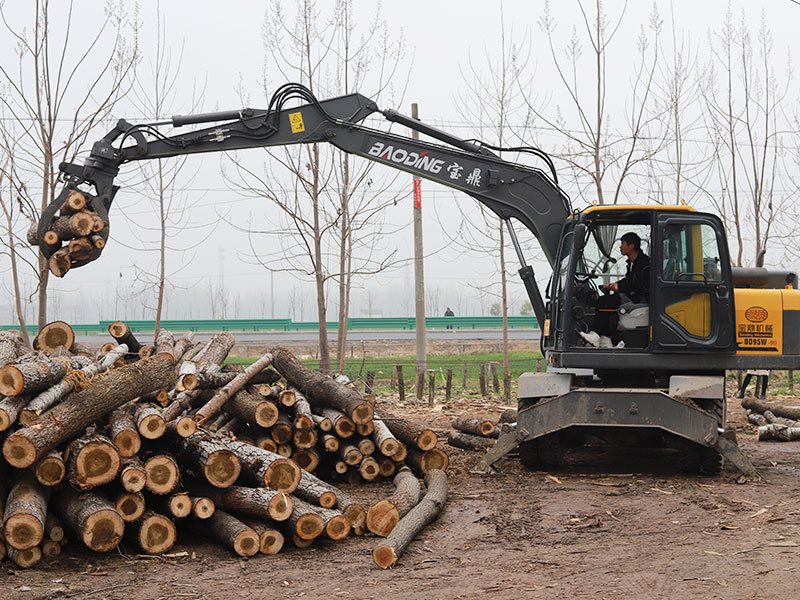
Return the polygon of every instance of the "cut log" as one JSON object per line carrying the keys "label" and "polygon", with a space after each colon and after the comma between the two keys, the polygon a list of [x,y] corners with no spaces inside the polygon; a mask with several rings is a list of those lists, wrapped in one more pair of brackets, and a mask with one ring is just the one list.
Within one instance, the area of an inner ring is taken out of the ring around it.
{"label": "cut log", "polygon": [[108,438],[96,433],[89,433],[74,440],[69,444],[65,453],[67,465],[67,478],[69,482],[76,490],[83,491],[108,483],[116,478],[121,468],[121,460],[118,450]]}
{"label": "cut log", "polygon": [[92,213],[81,211],[71,215],[58,217],[53,222],[51,228],[59,237],[62,240],[66,241],[78,237],[89,235],[92,231],[94,220]]}
{"label": "cut log", "polygon": [[42,556],[48,558],[56,558],[61,555],[62,544],[58,542],[50,540],[47,540],[42,543],[41,548]]}
{"label": "cut log", "polygon": [[70,269],[71,267],[71,259],[67,248],[62,248],[52,253],[48,260],[48,269],[55,277],[63,278]]}
{"label": "cut log", "polygon": [[146,482],[146,473],[144,467],[137,456],[127,458],[123,458],[121,462],[122,466],[119,477],[122,487],[129,492],[139,492],[145,488]]}
{"label": "cut log", "polygon": [[293,510],[287,523],[291,527],[292,533],[302,540],[312,540],[320,536],[325,531],[325,523],[323,518],[314,510],[312,505],[299,499],[295,499]]}
{"label": "cut log", "polygon": [[318,478],[306,470],[302,470],[298,488],[294,491],[294,495],[302,499],[320,506],[324,508],[332,508],[336,506],[337,502],[337,497],[336,488]]}
{"label": "cut log", "polygon": [[315,428],[315,424],[311,407],[306,398],[296,390],[292,390],[295,396],[296,401],[294,405],[294,420],[293,424],[295,429],[306,430],[312,430]]}
{"label": "cut log", "polygon": [[165,434],[168,438],[173,439],[178,437],[183,438],[188,438],[197,431],[197,423],[190,416],[187,415],[181,416],[167,423]]}
{"label": "cut log", "polygon": [[438,438],[434,432],[408,420],[380,411],[378,413],[380,418],[386,425],[394,436],[408,446],[415,446],[424,451],[430,450],[435,447]]}
{"label": "cut log", "polygon": [[308,368],[297,360],[293,354],[284,348],[276,347],[271,350],[274,357],[273,366],[281,373],[291,386],[299,390],[311,403],[336,408],[347,414],[356,423],[367,423],[373,419],[373,409],[369,402],[365,401],[357,391],[344,385],[338,383],[329,377]]}
{"label": "cut log", "polygon": [[264,369],[272,362],[273,358],[272,354],[267,353],[251,365],[245,369],[243,373],[237,375],[233,380],[218,391],[211,400],[207,403],[196,413],[195,418],[201,424],[217,413],[230,397],[241,389],[255,374]]}
{"label": "cut log", "polygon": [[178,465],[174,458],[167,454],[160,454],[150,457],[144,464],[144,469],[146,476],[145,486],[151,492],[158,495],[163,495],[171,493],[176,489],[180,482],[180,473]]}
{"label": "cut log", "polygon": [[175,362],[179,357],[175,356],[175,351],[174,347],[175,343],[174,337],[171,332],[161,327],[158,332],[155,342],[155,355],[171,358]]}
{"label": "cut log", "polygon": [[292,441],[293,429],[292,424],[288,416],[284,413],[280,413],[274,425],[270,429],[270,434],[273,440],[278,444],[287,444]]}
{"label": "cut log", "polygon": [[390,477],[394,475],[397,469],[397,463],[392,458],[388,457],[382,457],[379,461],[379,468],[380,476],[386,478]]}
{"label": "cut log", "polygon": [[65,524],[75,531],[80,539],[88,548],[97,552],[107,552],[116,548],[122,538],[124,531],[124,522],[114,507],[106,498],[95,491],[86,492],[81,494],[67,487],[62,490],[56,497],[56,503]]}
{"label": "cut log", "polygon": [[230,514],[218,509],[211,517],[203,521],[203,530],[209,532],[226,547],[243,557],[252,556],[259,552],[260,542],[258,534]]}
{"label": "cut log", "polygon": [[312,417],[316,426],[323,432],[330,432],[333,426],[330,419],[321,415],[313,414],[312,413]]}
{"label": "cut log", "polygon": [[498,421],[500,423],[515,423],[517,420],[518,410],[513,408],[503,410],[501,414]]}
{"label": "cut log", "polygon": [[359,465],[359,471],[364,480],[369,481],[374,481],[380,474],[380,467],[378,462],[371,456],[365,456],[361,463]]}
{"label": "cut log", "polygon": [[356,424],[356,430],[358,434],[363,437],[371,436],[375,429],[374,420],[367,423],[361,424]]}
{"label": "cut log", "polygon": [[334,453],[339,449],[340,443],[339,438],[333,435],[329,434],[324,434],[321,439],[322,445],[326,452]]}
{"label": "cut log", "polygon": [[290,389],[281,390],[279,394],[279,402],[282,406],[287,407],[291,407],[295,405],[296,401],[296,395],[294,390],[290,388]]}
{"label": "cut log", "polygon": [[115,508],[125,522],[130,523],[137,521],[144,513],[146,508],[144,495],[140,492],[133,492],[123,491],[116,495],[114,502]]}
{"label": "cut log", "polygon": [[375,445],[369,438],[363,438],[356,441],[357,443],[357,447],[363,456],[369,456],[375,453]]}
{"label": "cut log", "polygon": [[306,449],[311,449],[317,444],[317,435],[314,430],[304,429],[294,429],[292,436],[292,441],[295,447],[301,450]]}
{"label": "cut log", "polygon": [[[340,540],[345,538],[350,533],[351,527],[351,523],[341,512],[313,505],[300,499],[295,499],[295,510],[308,514],[314,514],[319,516],[323,524],[323,529],[322,533],[331,540]],[[299,530],[297,534],[303,536]]]}
{"label": "cut log", "polygon": [[337,454],[346,464],[352,466],[360,464],[363,458],[363,456],[356,446],[347,442],[346,444],[341,444]]}
{"label": "cut log", "polygon": [[38,360],[29,362],[6,365],[0,369],[0,394],[7,396],[14,396],[22,394],[30,394],[39,392],[59,382],[67,372],[67,362],[63,359],[54,360],[41,356]]}
{"label": "cut log", "polygon": [[494,446],[496,439],[490,438],[477,435],[473,435],[459,431],[451,431],[448,435],[447,443],[451,446],[468,450],[485,450]]}
{"label": "cut log", "polygon": [[68,246],[70,257],[73,261],[87,260],[97,250],[88,236],[73,239],[69,241]]}
{"label": "cut log", "polygon": [[63,321],[54,321],[47,324],[39,331],[34,340],[33,345],[34,349],[44,351],[51,353],[61,346],[68,350],[70,350],[75,340],[74,332],[70,325]]}
{"label": "cut log", "polygon": [[776,423],[772,423],[758,427],[758,441],[765,441],[772,440],[777,441],[794,441],[800,439],[800,427],[796,426],[788,426]]}
{"label": "cut log", "polygon": [[129,352],[137,355],[142,346],[128,326],[127,324],[122,321],[115,321],[109,325],[108,330],[109,334],[116,340],[118,344],[123,344],[127,345]]}
{"label": "cut log", "polygon": [[264,485],[274,490],[291,493],[296,489],[300,481],[302,469],[294,462],[277,454],[237,441],[230,441],[225,444],[258,479]]}
{"label": "cut log", "polygon": [[289,458],[293,455],[294,451],[293,447],[289,444],[279,444],[277,452],[281,457]]}
{"label": "cut log", "polygon": [[180,441],[178,445],[178,456],[195,474],[203,476],[214,487],[224,488],[230,486],[238,479],[242,467],[240,459],[225,445],[220,440],[202,432],[197,432]]}
{"label": "cut log", "polygon": [[279,410],[275,403],[260,396],[257,397],[245,390],[240,390],[227,402],[227,409],[241,420],[251,424],[256,424],[262,427],[267,428],[275,424],[279,415]]}
{"label": "cut log", "polygon": [[61,215],[70,215],[84,209],[86,205],[86,199],[83,193],[76,190],[71,190],[64,202],[60,210]]}
{"label": "cut log", "polygon": [[0,432],[9,429],[13,424],[17,422],[19,416],[24,408],[30,401],[32,396],[28,395],[24,395],[7,397],[0,395]]}
{"label": "cut log", "polygon": [[139,522],[137,537],[139,545],[143,552],[150,554],[161,554],[170,550],[174,545],[177,538],[175,526],[171,520],[165,516],[152,511],[146,511]]}
{"label": "cut log", "polygon": [[121,457],[125,458],[133,456],[137,454],[141,447],[141,439],[137,427],[136,421],[130,412],[121,408],[112,412],[109,418],[109,432],[112,441],[117,448]]}
{"label": "cut log", "polygon": [[66,465],[60,452],[54,449],[40,460],[32,467],[36,478],[40,484],[49,487],[57,486],[64,478],[66,474]]}
{"label": "cut log", "polygon": [[15,361],[22,352],[24,345],[24,341],[21,333],[17,330],[8,330],[4,331],[0,331],[0,368]]}
{"label": "cut log", "polygon": [[[278,446],[274,440],[268,435],[263,435],[257,438],[254,445],[260,448],[274,453],[278,453]],[[241,437],[239,441],[244,441]]]}
{"label": "cut log", "polygon": [[191,514],[196,518],[201,520],[209,518],[215,512],[215,503],[210,498],[202,496],[190,496],[191,506]]}
{"label": "cut log", "polygon": [[419,481],[409,468],[403,467],[394,478],[395,492],[389,497],[381,500],[371,506],[367,514],[367,526],[370,532],[383,537],[388,536],[402,517],[406,515],[419,502],[421,490]]}
{"label": "cut log", "polygon": [[187,331],[178,339],[174,343],[173,351],[176,361],[183,360],[184,355],[192,349],[193,345],[194,333],[191,331]]}
{"label": "cut log", "polygon": [[287,521],[293,512],[294,502],[292,497],[285,493],[266,488],[253,488],[238,486],[232,486],[225,489],[203,489],[201,493],[208,496],[217,506],[231,513],[247,515],[261,519],[270,519],[277,522]]}
{"label": "cut log", "polygon": [[176,518],[184,518],[190,516],[192,513],[192,502],[188,492],[178,492],[172,494],[166,498],[162,505],[165,510],[162,512]]}
{"label": "cut log", "polygon": [[9,436],[3,444],[3,454],[9,463],[18,468],[28,467],[61,443],[73,438],[94,422],[99,420],[119,406],[146,392],[163,387],[172,387],[175,377],[171,361],[162,357],[152,357],[110,371],[102,377],[97,378],[82,392],[75,393],[42,415],[28,426]]}
{"label": "cut log", "polygon": [[7,548],[7,557],[14,563],[21,568],[29,568],[37,564],[41,560],[42,556],[41,549],[37,546],[23,550],[19,550],[9,545]]}
{"label": "cut log", "polygon": [[331,430],[339,437],[344,439],[353,436],[356,432],[356,425],[353,420],[342,412],[338,410],[326,407],[321,407],[316,410],[321,416],[330,420],[331,424]]}
{"label": "cut log", "polygon": [[434,448],[424,452],[416,448],[410,448],[405,462],[421,477],[431,470],[437,470],[446,471],[449,464],[449,459],[447,454],[442,450],[438,448]]}
{"label": "cut log", "polygon": [[154,345],[143,345],[138,352],[138,356],[141,358],[145,358],[153,356],[155,349]]}
{"label": "cut log", "polygon": [[314,448],[309,448],[305,449],[299,449],[293,452],[291,459],[300,466],[302,470],[309,472],[315,471],[320,462],[320,456]]}
{"label": "cut log", "polygon": [[8,545],[18,550],[24,550],[32,548],[40,544],[44,538],[47,507],[50,492],[48,488],[40,485],[30,472],[22,472],[10,490],[5,507],[4,516],[3,538]]}
{"label": "cut log", "polygon": [[152,440],[160,438],[166,432],[166,423],[163,417],[162,409],[155,404],[145,403],[137,405],[134,417],[135,418],[139,435],[145,439]]}
{"label": "cut log", "polygon": [[283,548],[285,537],[279,530],[269,526],[269,524],[249,518],[241,520],[243,523],[255,531],[259,536],[260,543],[259,550],[261,554],[272,555],[277,554]]}
{"label": "cut log", "polygon": [[447,475],[442,471],[435,469],[426,474],[425,481],[428,490],[423,499],[400,520],[386,539],[375,547],[373,551],[373,560],[379,566],[385,569],[393,566],[410,543],[424,528],[428,524],[438,517],[446,501],[447,493]]}
{"label": "cut log", "polygon": [[60,519],[51,513],[47,514],[45,522],[45,539],[59,542],[63,541],[65,536],[63,524]]}
{"label": "cut log", "polygon": [[455,429],[468,434],[486,437],[491,437],[496,428],[495,424],[489,420],[482,420],[463,416],[454,418],[451,422],[451,426]]}
{"label": "cut log", "polygon": [[795,420],[800,420],[800,406],[790,405],[792,406],[785,406],[777,402],[769,401],[753,397],[754,398],[747,398],[742,400],[742,407],[763,414],[767,411],[772,412],[775,416]]}
{"label": "cut log", "polygon": [[216,333],[202,351],[195,357],[195,361],[199,370],[209,365],[215,365],[220,366],[224,361],[233,346],[235,342],[234,336],[228,332]]}
{"label": "cut log", "polygon": [[392,457],[400,450],[399,442],[394,436],[382,420],[377,418],[373,420],[374,428],[371,438],[383,456]]}

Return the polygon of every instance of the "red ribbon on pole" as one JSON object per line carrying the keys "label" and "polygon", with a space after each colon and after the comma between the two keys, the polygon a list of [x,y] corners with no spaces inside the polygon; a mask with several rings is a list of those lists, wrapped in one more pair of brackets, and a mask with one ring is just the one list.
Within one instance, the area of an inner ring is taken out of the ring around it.
{"label": "red ribbon on pole", "polygon": [[413,192],[414,208],[421,208],[422,197],[421,192],[421,180],[418,179],[414,179],[413,184]]}

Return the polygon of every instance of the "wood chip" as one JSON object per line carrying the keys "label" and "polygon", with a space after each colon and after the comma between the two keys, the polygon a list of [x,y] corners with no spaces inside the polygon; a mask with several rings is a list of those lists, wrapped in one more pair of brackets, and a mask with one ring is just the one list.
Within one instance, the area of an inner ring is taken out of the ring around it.
{"label": "wood chip", "polygon": [[667,495],[672,495],[675,493],[674,492],[657,488],[650,488],[650,490],[661,493]]}
{"label": "wood chip", "polygon": [[558,484],[562,484],[562,483],[558,477],[551,475],[549,475],[549,474],[545,476],[545,478]]}
{"label": "wood chip", "polygon": [[767,512],[767,509],[765,508],[761,508],[761,509],[754,513],[750,515],[749,514],[749,518],[753,518],[761,515]]}

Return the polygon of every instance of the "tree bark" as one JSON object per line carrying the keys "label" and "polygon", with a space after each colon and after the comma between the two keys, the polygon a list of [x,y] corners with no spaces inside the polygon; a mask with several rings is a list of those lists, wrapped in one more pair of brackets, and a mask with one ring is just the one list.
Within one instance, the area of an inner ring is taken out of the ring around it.
{"label": "tree bark", "polygon": [[272,362],[273,358],[272,354],[267,353],[251,365],[242,373],[237,375],[233,380],[218,391],[211,400],[202,407],[195,415],[195,419],[201,424],[217,413],[230,397],[238,391],[257,373],[261,371],[265,368]]}
{"label": "tree bark", "polygon": [[17,330],[9,330],[5,331],[0,331],[0,368],[14,362],[21,355],[24,344],[22,336]]}
{"label": "tree bark", "polygon": [[122,321],[116,321],[109,325],[108,330],[109,333],[120,345],[124,344],[128,347],[128,351],[133,354],[138,354],[138,353],[142,346],[128,326]]}
{"label": "tree bark", "polygon": [[232,440],[223,440],[223,444],[237,456],[242,462],[258,479],[264,486],[287,493],[292,493],[298,486],[301,476],[301,469],[293,462],[274,453],[240,442]]}
{"label": "tree bark", "polygon": [[90,549],[99,552],[107,552],[113,550],[121,541],[124,531],[124,521],[111,503],[103,496],[93,491],[80,494],[70,488],[64,488],[56,498],[56,503],[64,522],[77,533],[82,542]]}
{"label": "tree bark", "polygon": [[458,431],[451,431],[448,436],[447,443],[453,447],[469,450],[485,450],[494,446],[496,440],[492,438],[488,438],[474,435]]}
{"label": "tree bark", "polygon": [[465,433],[478,436],[489,437],[493,435],[496,428],[495,424],[491,421],[462,416],[454,418],[450,423],[453,428]]}
{"label": "tree bark", "polygon": [[417,424],[407,420],[379,410],[378,416],[383,421],[394,436],[408,446],[414,446],[424,451],[434,448],[438,440],[437,436],[432,430],[424,428]]}
{"label": "tree bark", "polygon": [[22,472],[12,487],[7,498],[4,514],[3,536],[7,544],[18,550],[25,550],[39,545],[44,538],[47,507],[50,493],[49,488],[40,485],[30,472]]}
{"label": "tree bark", "polygon": [[394,565],[410,543],[424,528],[428,524],[437,518],[446,502],[447,492],[447,477],[443,471],[431,470],[426,476],[425,481],[428,490],[423,499],[399,521],[385,541],[376,546],[373,551],[373,559],[378,566],[385,569]]}
{"label": "tree bark", "polygon": [[271,427],[277,421],[279,413],[278,407],[275,403],[260,396],[257,397],[246,390],[240,390],[227,402],[227,409],[241,420],[251,424],[256,424],[265,428]]}
{"label": "tree bark", "polygon": [[400,520],[419,502],[421,490],[420,482],[410,469],[404,468],[394,477],[395,492],[389,497],[381,500],[371,506],[367,514],[367,527],[372,533],[384,537],[388,536]]}
{"label": "tree bark", "polygon": [[141,439],[137,427],[136,421],[131,413],[123,408],[121,408],[112,412],[109,418],[109,434],[121,457],[126,458],[136,455],[139,451],[141,447]]}
{"label": "tree bark", "polygon": [[219,440],[202,432],[197,432],[179,442],[178,457],[197,475],[202,475],[213,487],[224,488],[230,486],[237,480],[241,472],[241,462],[235,454]]}
{"label": "tree bark", "polygon": [[4,431],[11,427],[18,419],[25,406],[30,402],[32,396],[24,395],[7,397],[0,395],[0,431]]}
{"label": "tree bark", "polygon": [[203,530],[209,531],[222,544],[240,556],[246,557],[255,555],[259,551],[260,541],[257,533],[233,516],[221,510],[217,509],[212,516],[203,521]]}
{"label": "tree bark", "polygon": [[7,396],[14,396],[39,392],[56,384],[63,378],[67,371],[67,363],[63,360],[57,360],[41,357],[37,360],[29,362],[6,365],[0,369],[0,394]]}
{"label": "tree bark", "polygon": [[271,350],[274,357],[273,365],[281,373],[291,386],[301,391],[307,398],[312,405],[320,405],[333,407],[345,413],[356,423],[365,423],[373,419],[373,410],[371,405],[363,399],[359,393],[353,389],[338,383],[329,377],[309,369],[300,363],[292,353],[282,347],[276,347]]}
{"label": "tree bark", "polygon": [[774,415],[794,420],[800,420],[800,406],[785,406],[777,403],[756,398],[747,398],[742,400],[742,404],[743,408],[752,410],[762,414],[770,410]]}
{"label": "tree bark", "polygon": [[19,468],[28,467],[58,445],[74,437],[94,422],[99,420],[116,408],[145,392],[164,387],[171,388],[174,381],[173,363],[164,357],[153,357],[113,370],[103,377],[95,379],[84,391],[74,394],[42,415],[28,426],[9,436],[3,444],[3,454],[9,463]]}
{"label": "tree bark", "polygon": [[293,497],[285,493],[266,488],[254,488],[238,486],[232,486],[224,489],[202,489],[201,493],[208,496],[213,501],[215,505],[231,513],[247,515],[261,519],[270,519],[277,522],[287,521],[292,513],[294,506]]}

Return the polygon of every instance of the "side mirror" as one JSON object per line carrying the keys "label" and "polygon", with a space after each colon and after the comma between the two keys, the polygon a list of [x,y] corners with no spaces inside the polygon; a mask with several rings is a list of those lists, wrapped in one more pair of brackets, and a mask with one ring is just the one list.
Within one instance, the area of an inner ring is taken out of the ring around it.
{"label": "side mirror", "polygon": [[573,235],[573,250],[577,253],[584,249],[586,238],[586,233],[587,229],[586,225],[582,223],[578,223],[574,228]]}

